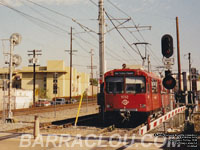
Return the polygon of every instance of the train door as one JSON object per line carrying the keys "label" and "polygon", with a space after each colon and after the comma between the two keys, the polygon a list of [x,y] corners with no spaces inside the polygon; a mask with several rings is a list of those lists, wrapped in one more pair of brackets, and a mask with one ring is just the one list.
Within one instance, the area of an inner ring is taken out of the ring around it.
{"label": "train door", "polygon": [[152,78],[151,82],[152,86],[152,96],[153,110],[157,110],[155,109],[159,108],[159,104],[158,89],[158,81],[157,80]]}
{"label": "train door", "polygon": [[152,110],[152,100],[151,102],[152,98],[151,87],[151,78],[147,78],[146,81],[146,97],[147,111]]}

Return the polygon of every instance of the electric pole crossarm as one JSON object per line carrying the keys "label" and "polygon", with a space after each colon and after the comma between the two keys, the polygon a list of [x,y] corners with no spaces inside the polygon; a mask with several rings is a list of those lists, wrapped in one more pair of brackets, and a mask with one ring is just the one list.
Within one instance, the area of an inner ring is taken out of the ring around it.
{"label": "electric pole crossarm", "polygon": [[[127,19],[127,20],[123,22],[116,26],[116,28],[117,28],[120,29],[118,28],[122,28],[124,27],[119,27],[129,21],[131,19]],[[115,29],[115,27],[112,28],[105,33],[108,33],[113,30]],[[112,18],[111,20],[113,20]]]}
{"label": "electric pole crossarm", "polygon": [[[97,32],[93,31],[95,30],[90,29],[87,27],[79,23],[74,19],[72,19],[72,21],[78,24],[83,30],[87,32],[91,32],[97,34]],[[87,30],[86,31],[86,29],[87,29]]]}
{"label": "electric pole crossarm", "polygon": [[145,28],[149,30],[151,30],[152,27],[150,26],[130,26],[128,27],[118,27],[118,29],[129,28],[134,28],[139,29],[140,28],[144,29]]}

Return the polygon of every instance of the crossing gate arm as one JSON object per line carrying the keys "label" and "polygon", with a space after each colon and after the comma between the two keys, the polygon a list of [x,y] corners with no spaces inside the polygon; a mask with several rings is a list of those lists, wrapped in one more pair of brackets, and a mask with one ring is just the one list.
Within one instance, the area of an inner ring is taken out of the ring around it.
{"label": "crossing gate arm", "polygon": [[149,130],[147,130],[147,125],[144,126],[139,129],[139,135],[143,135],[159,126],[160,125],[164,122],[168,120],[177,114],[182,112],[187,108],[184,106],[177,108],[169,112],[163,116],[151,122],[149,126]]}

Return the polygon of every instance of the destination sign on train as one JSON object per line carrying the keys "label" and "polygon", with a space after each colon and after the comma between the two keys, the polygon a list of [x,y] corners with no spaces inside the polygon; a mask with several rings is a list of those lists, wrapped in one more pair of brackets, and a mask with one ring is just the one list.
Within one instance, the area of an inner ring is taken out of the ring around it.
{"label": "destination sign on train", "polygon": [[134,75],[134,72],[132,71],[121,71],[117,72],[114,72],[114,75]]}

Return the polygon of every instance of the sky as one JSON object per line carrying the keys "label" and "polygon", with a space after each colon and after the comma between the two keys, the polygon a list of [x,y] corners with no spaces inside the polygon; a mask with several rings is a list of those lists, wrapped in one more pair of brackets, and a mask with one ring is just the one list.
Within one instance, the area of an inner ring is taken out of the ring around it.
{"label": "sky", "polygon": [[[77,50],[73,56],[73,66],[80,71],[90,72],[87,66],[90,66],[90,52],[92,48],[94,52],[93,63],[97,68],[94,72],[98,71],[99,62],[98,25],[98,0],[0,0],[0,16],[1,20],[0,29],[0,37],[1,41],[0,48],[0,67],[6,67],[5,62],[6,57],[2,54],[10,49],[8,40],[1,39],[9,39],[13,33],[19,33],[22,37],[21,43],[14,48],[14,53],[19,55],[23,58],[20,67],[28,66],[28,50],[42,50],[42,55],[38,57],[40,66],[46,65],[47,60],[64,60],[66,65],[69,65],[69,53],[64,50],[70,50],[70,28],[73,27],[73,43],[72,41],[73,50]],[[200,30],[199,26],[200,24],[200,0],[104,0],[104,8],[109,18],[105,15],[105,51],[106,66],[107,70],[121,67],[123,63],[131,65],[142,64],[142,60],[134,44],[130,46],[129,44],[141,42],[145,42],[149,43],[146,47],[143,45],[138,45],[141,54],[144,58],[145,48],[150,57],[152,71],[156,71],[158,66],[163,66],[161,50],[161,39],[164,34],[168,34],[172,35],[174,43],[174,56],[175,63],[173,67],[173,72],[177,73],[177,57],[176,22],[175,18],[179,17],[180,46],[181,56],[181,65],[182,71],[188,71],[188,57],[187,55],[190,51],[192,60],[192,67],[196,67],[199,71],[200,58],[199,46],[200,40],[199,36]],[[118,31],[114,29],[113,23],[119,27]],[[138,26],[139,32],[133,27]]]}

